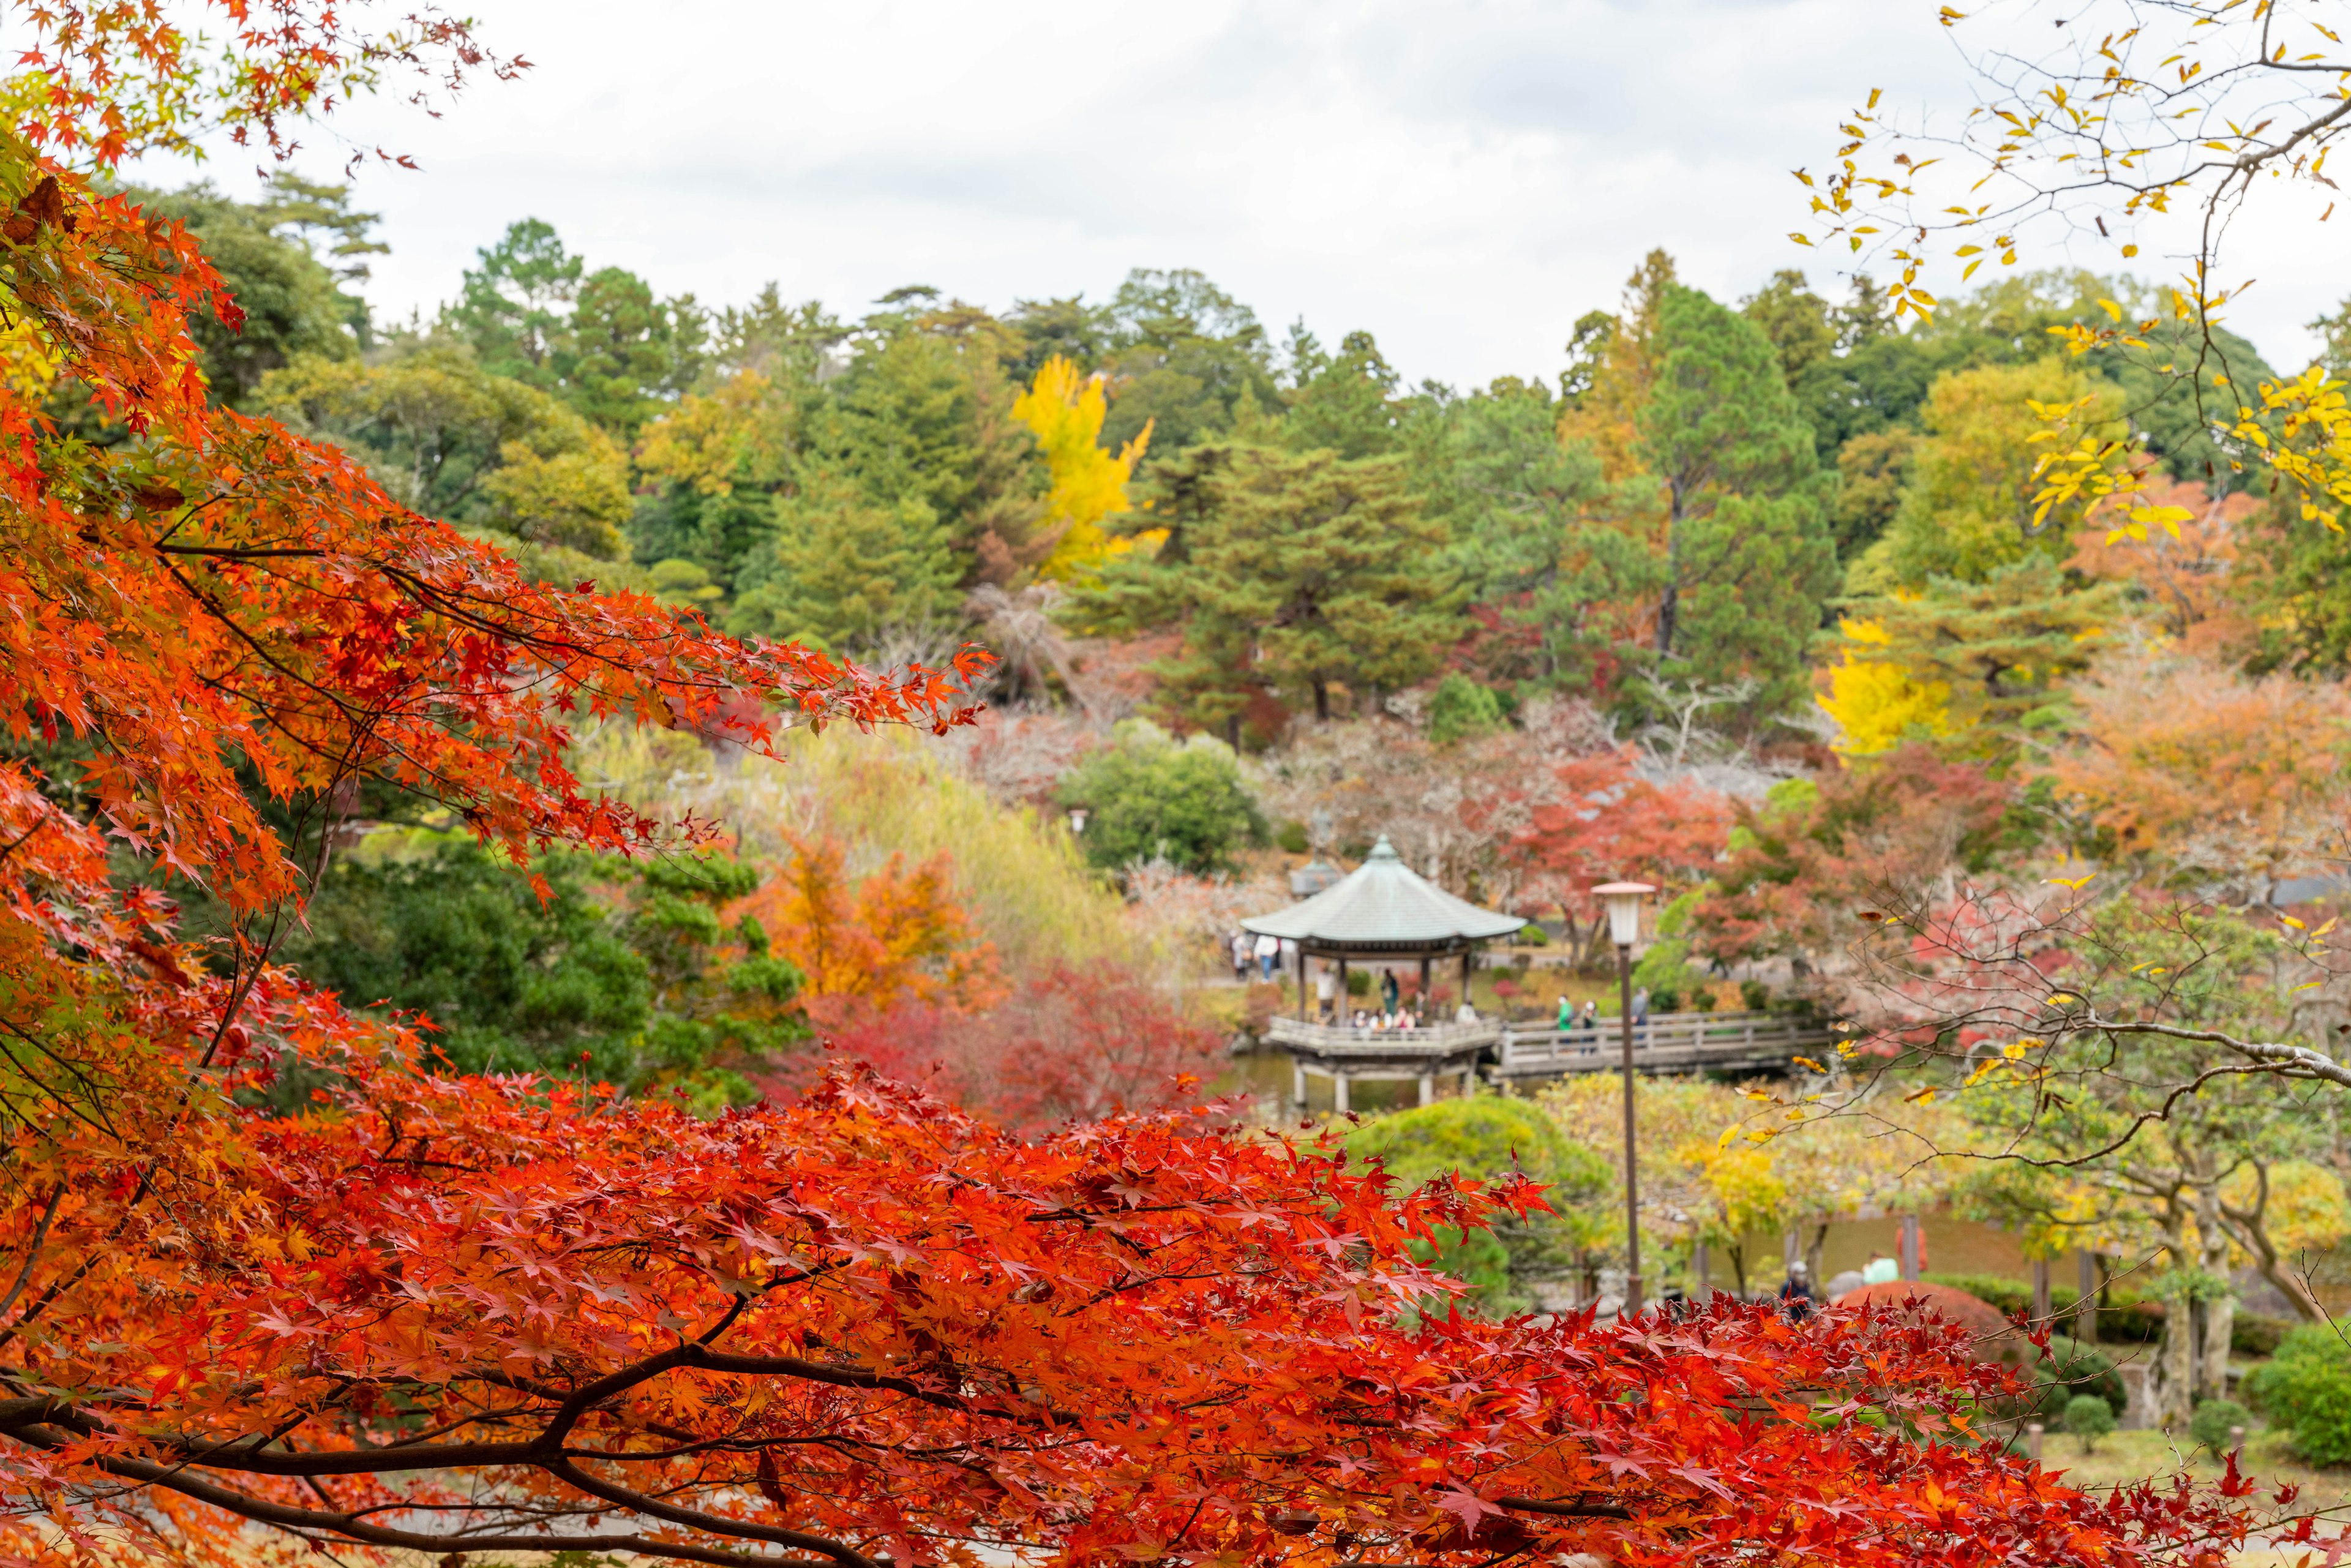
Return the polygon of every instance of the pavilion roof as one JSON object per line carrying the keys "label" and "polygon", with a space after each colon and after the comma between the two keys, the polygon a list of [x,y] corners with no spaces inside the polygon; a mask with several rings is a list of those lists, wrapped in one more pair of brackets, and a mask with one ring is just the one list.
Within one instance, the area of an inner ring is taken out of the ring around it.
{"label": "pavilion roof", "polygon": [[1295,940],[1307,949],[1402,953],[1458,951],[1475,942],[1510,935],[1527,924],[1522,918],[1482,909],[1441,889],[1412,871],[1383,835],[1364,862],[1336,884],[1284,910],[1242,921],[1245,930]]}

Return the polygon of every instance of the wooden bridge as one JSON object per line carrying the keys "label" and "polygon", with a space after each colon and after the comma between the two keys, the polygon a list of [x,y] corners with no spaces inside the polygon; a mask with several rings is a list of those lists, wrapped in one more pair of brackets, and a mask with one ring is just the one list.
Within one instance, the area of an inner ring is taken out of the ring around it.
{"label": "wooden bridge", "polygon": [[[1420,1103],[1431,1103],[1438,1078],[1459,1075],[1461,1092],[1473,1092],[1480,1069],[1497,1083],[1525,1082],[1579,1073],[1621,1070],[1623,1061],[1621,1026],[1614,1019],[1600,1019],[1597,1030],[1545,1028],[1486,1019],[1417,1029],[1370,1030],[1278,1016],[1269,1019],[1266,1039],[1292,1059],[1294,1103],[1303,1105],[1308,1074],[1330,1078],[1337,1111],[1347,1112],[1353,1082],[1417,1081]],[[1750,1072],[1783,1071],[1799,1055],[1819,1060],[1834,1050],[1834,1036],[1823,1026],[1761,1014],[1681,1013],[1655,1016],[1634,1029],[1634,1066],[1638,1072],[1661,1075],[1705,1071]]]}
{"label": "wooden bridge", "polygon": [[[1659,1014],[1634,1027],[1634,1065],[1637,1071],[1652,1074],[1783,1070],[1799,1055],[1817,1060],[1834,1050],[1834,1036],[1825,1025],[1756,1013],[1692,1013]],[[1621,1070],[1623,1060],[1621,1024],[1615,1019],[1599,1019],[1597,1029],[1533,1029],[1514,1025],[1503,1030],[1491,1072],[1500,1082],[1542,1079],[1574,1073]]]}

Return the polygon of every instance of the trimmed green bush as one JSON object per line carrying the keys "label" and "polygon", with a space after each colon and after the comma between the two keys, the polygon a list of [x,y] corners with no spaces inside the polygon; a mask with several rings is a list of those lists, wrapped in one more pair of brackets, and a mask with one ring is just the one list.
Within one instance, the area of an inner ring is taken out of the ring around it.
{"label": "trimmed green bush", "polygon": [[1275,844],[1284,852],[1294,854],[1307,853],[1311,847],[1308,829],[1299,821],[1291,821],[1283,822],[1275,834]]}
{"label": "trimmed green bush", "polygon": [[2216,1458],[2225,1455],[2233,1447],[2232,1429],[2250,1428],[2253,1419],[2245,1406],[2231,1399],[2205,1399],[2196,1406],[2189,1423],[2189,1432],[2195,1442]]}
{"label": "trimmed green bush", "polygon": [[2249,1357],[2264,1357],[2273,1354],[2294,1325],[2286,1321],[2241,1311],[2232,1317],[2231,1349],[2235,1354]]}
{"label": "trimmed green bush", "polygon": [[1769,986],[1761,980],[1750,979],[1740,982],[1739,989],[1743,1008],[1750,1012],[1761,1012],[1768,1009],[1772,998]]}
{"label": "trimmed green bush", "polygon": [[1522,946],[1541,947],[1548,946],[1550,941],[1549,935],[1541,925],[1531,922],[1519,932],[1512,940]]}
{"label": "trimmed green bush", "polygon": [[2085,1454],[2094,1452],[2097,1441],[2116,1430],[2116,1418],[2107,1402],[2095,1395],[2082,1395],[2074,1398],[2066,1405],[2064,1418],[2064,1430],[2076,1437]]}
{"label": "trimmed green bush", "polygon": [[2273,1426],[2287,1429],[2294,1455],[2311,1464],[2324,1466],[2351,1463],[2351,1348],[2330,1324],[2310,1324],[2295,1327],[2283,1338],[2272,1361],[2247,1373],[2241,1392]]}
{"label": "trimmed green bush", "polygon": [[2127,1409],[2127,1392],[2113,1361],[2099,1352],[2064,1337],[2052,1337],[2049,1355],[2035,1370],[2036,1384],[2035,1413],[2045,1419],[2061,1415],[2074,1398],[2087,1394],[2105,1399],[2118,1419]]}

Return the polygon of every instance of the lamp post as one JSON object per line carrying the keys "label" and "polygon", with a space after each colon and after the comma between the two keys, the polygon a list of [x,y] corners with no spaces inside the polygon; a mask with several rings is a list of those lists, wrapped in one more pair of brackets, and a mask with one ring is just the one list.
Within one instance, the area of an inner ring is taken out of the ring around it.
{"label": "lamp post", "polygon": [[1081,835],[1085,829],[1090,813],[1086,807],[1072,807],[1067,814],[1072,834]]}
{"label": "lamp post", "polygon": [[1627,882],[1599,885],[1593,890],[1604,902],[1618,957],[1622,1036],[1627,1242],[1627,1271],[1623,1316],[1639,1312],[1643,1299],[1638,1213],[1633,1019],[1632,1012],[1631,951],[1638,937],[1642,899],[1656,890],[1649,884]]}

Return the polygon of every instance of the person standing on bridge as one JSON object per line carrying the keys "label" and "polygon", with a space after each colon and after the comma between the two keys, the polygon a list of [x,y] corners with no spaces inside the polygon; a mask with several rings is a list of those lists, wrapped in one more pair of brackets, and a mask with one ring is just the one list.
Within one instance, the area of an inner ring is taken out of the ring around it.
{"label": "person standing on bridge", "polygon": [[1646,1025],[1649,1014],[1649,991],[1644,987],[1635,991],[1632,1000],[1632,1021],[1636,1029]]}
{"label": "person standing on bridge", "polygon": [[1571,1030],[1574,1024],[1576,1016],[1573,1007],[1569,998],[1563,993],[1557,998],[1556,1029],[1563,1033]]}
{"label": "person standing on bridge", "polygon": [[1381,986],[1382,1011],[1391,1018],[1400,1010],[1400,986],[1395,971],[1391,967],[1384,971]]}

